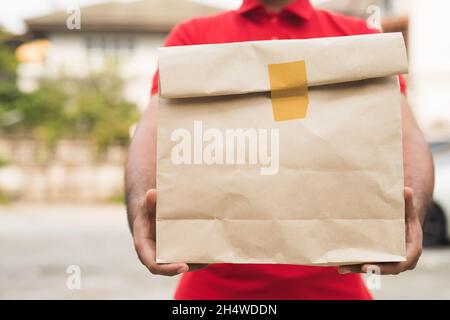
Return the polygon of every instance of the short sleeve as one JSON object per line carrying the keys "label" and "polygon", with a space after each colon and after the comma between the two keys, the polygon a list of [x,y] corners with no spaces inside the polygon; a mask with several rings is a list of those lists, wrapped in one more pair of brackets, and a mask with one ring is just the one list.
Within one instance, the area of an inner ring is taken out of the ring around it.
{"label": "short sleeve", "polygon": [[[191,20],[186,22],[176,25],[169,34],[166,39],[163,46],[167,47],[170,46],[175,46],[190,45],[195,44],[195,40],[193,36],[195,34],[193,31],[193,20]],[[151,91],[151,95],[158,94],[158,69],[154,74],[153,78]]]}

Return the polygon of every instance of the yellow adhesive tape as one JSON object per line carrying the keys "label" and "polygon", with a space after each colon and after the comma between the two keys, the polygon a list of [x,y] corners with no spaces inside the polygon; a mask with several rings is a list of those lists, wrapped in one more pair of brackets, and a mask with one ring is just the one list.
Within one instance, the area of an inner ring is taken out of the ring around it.
{"label": "yellow adhesive tape", "polygon": [[271,96],[273,112],[275,121],[282,121],[296,119],[302,119],[306,117],[309,102],[308,93],[308,85],[307,80],[306,65],[304,61],[297,61],[293,62],[276,64],[269,64],[268,67],[271,91]]}

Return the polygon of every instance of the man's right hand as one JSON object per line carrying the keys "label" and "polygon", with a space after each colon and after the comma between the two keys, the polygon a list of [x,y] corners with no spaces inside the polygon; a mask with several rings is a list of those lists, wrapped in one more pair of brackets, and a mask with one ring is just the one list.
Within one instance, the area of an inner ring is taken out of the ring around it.
{"label": "man's right hand", "polygon": [[156,182],[156,112],[158,107],[158,103],[157,99],[151,99],[150,104],[143,115],[130,146],[128,159],[127,159],[125,180],[128,218],[129,224],[132,231],[136,250],[140,260],[153,274],[172,276],[185,272],[205,267],[205,265],[197,265],[182,263],[156,264],[156,189],[149,189],[144,196],[142,190],[146,190],[149,186],[154,186]]}
{"label": "man's right hand", "polygon": [[140,260],[149,270],[152,274],[159,275],[172,276],[189,271],[189,266],[185,263],[156,264],[156,225],[155,221],[156,203],[156,189],[150,189],[146,194],[145,198],[139,206],[139,209],[132,225],[134,242],[136,251]]}

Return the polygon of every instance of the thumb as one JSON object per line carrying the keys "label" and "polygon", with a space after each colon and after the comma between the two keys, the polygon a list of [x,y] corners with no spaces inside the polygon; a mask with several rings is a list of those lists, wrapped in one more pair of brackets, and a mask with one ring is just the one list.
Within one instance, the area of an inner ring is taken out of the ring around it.
{"label": "thumb", "polygon": [[414,212],[415,212],[413,204],[413,191],[412,189],[408,187],[404,187],[405,208],[406,219],[409,219],[414,217]]}
{"label": "thumb", "polygon": [[145,204],[148,210],[153,209],[155,208],[156,204],[156,190],[154,189],[149,189],[146,194],[145,200]]}

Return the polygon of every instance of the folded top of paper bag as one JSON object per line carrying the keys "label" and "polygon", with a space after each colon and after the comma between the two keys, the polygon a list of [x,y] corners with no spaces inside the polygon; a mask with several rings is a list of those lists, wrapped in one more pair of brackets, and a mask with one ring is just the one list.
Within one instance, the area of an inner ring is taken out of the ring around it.
{"label": "folded top of paper bag", "polygon": [[299,40],[285,40],[245,42],[205,45],[171,47],[159,48],[160,95],[165,98],[174,98],[212,96],[270,91],[270,86],[267,68],[269,64],[282,63],[302,60],[306,62],[308,85],[313,86],[332,84],[389,76],[408,72],[407,55],[402,33],[388,33],[367,35]]}

